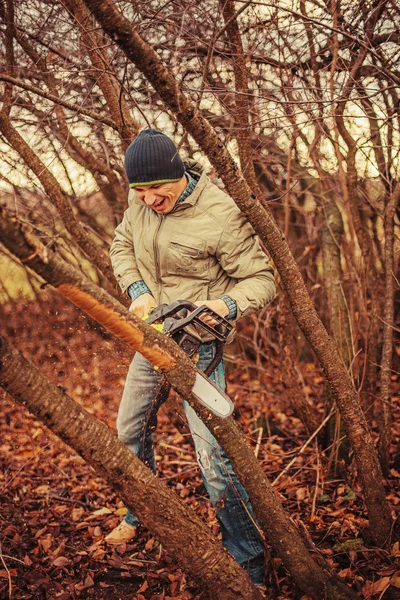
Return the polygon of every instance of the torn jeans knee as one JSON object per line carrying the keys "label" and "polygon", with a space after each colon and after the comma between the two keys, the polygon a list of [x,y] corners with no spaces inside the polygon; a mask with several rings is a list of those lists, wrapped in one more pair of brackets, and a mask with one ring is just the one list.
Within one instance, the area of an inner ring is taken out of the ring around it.
{"label": "torn jeans knee", "polygon": [[223,475],[222,471],[216,463],[215,449],[211,448],[209,452],[204,448],[197,449],[197,458],[204,483],[211,500],[213,507],[223,497],[227,486],[228,482]]}

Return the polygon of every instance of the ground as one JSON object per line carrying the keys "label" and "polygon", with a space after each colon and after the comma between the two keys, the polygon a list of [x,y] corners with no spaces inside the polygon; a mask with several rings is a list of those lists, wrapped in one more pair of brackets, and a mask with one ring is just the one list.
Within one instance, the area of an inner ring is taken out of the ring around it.
{"label": "ground", "polygon": [[[114,548],[104,545],[104,537],[121,519],[125,509],[113,491],[85,462],[8,396],[0,392],[1,405],[0,428],[0,598],[26,599],[35,598],[67,600],[77,598],[140,600],[205,600],[209,597],[180,570],[179,566],[147,531],[142,530],[138,540],[131,544]],[[326,472],[331,450],[322,451],[315,440],[299,455],[300,450],[309,437],[284,400],[278,360],[263,361],[257,368],[239,357],[229,368],[228,393],[235,403],[235,414],[272,482],[284,470],[275,487],[291,517],[297,522],[313,552],[318,551],[363,598],[394,598],[400,587],[400,549],[397,541],[383,551],[366,545],[366,516],[352,464],[344,469],[345,476]],[[1,330],[10,342],[78,402],[113,429],[125,376],[131,357],[131,352],[60,298],[49,295],[36,302],[2,305]],[[179,400],[173,396],[160,414],[156,438],[159,477],[189,504],[218,536],[218,525],[199,476],[190,437],[179,408]],[[271,554],[267,578],[268,597],[281,600],[306,598],[297,591],[276,557]],[[323,420],[324,381],[312,362],[302,365],[305,392]],[[399,511],[398,472],[392,468],[388,495],[394,515]]]}

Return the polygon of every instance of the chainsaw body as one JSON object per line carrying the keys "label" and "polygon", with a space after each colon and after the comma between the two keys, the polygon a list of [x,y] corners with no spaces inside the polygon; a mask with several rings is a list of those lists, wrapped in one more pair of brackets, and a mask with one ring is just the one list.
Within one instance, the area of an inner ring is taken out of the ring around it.
{"label": "chainsaw body", "polygon": [[[218,365],[222,358],[224,345],[228,336],[232,329],[232,324],[224,318],[205,305],[198,307],[190,301],[184,300],[178,300],[170,304],[163,304],[154,309],[145,320],[150,325],[163,323],[163,327],[162,332],[171,337],[185,352],[190,357],[196,355],[202,340],[197,330],[201,329],[211,335],[216,344],[216,351],[213,359],[205,371],[206,375],[210,375]],[[205,316],[211,318],[215,323],[215,325],[210,325],[201,318]]]}

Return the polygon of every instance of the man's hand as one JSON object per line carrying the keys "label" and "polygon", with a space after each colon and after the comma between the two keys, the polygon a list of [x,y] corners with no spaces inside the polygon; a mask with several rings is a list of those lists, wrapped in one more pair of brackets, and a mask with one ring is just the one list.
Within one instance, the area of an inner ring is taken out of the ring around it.
{"label": "man's hand", "polygon": [[[194,304],[199,307],[204,305],[208,307],[216,313],[225,318],[229,313],[229,309],[226,303],[221,298],[216,300],[212,300],[196,301]],[[217,325],[217,322],[211,317],[207,315],[202,315],[200,318],[206,323],[212,326]]]}
{"label": "man's hand", "polygon": [[148,293],[144,293],[134,300],[130,306],[129,311],[132,311],[137,317],[141,319],[151,311],[151,309],[155,308],[157,305],[156,301],[152,295]]}

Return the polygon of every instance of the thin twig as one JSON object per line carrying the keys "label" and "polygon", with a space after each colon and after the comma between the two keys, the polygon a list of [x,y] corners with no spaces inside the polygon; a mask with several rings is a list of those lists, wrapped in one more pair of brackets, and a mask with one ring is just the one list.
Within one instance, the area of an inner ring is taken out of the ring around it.
{"label": "thin twig", "polygon": [[48,449],[50,445],[50,443],[48,443],[43,447],[38,448],[36,452],[30,457],[26,460],[24,464],[16,471],[11,479],[5,481],[4,486],[0,489],[0,493],[4,493],[7,488],[12,482],[25,468],[27,464],[31,462],[34,458],[36,458],[38,453]]}
{"label": "thin twig", "polygon": [[115,122],[107,117],[103,116],[67,100],[62,99],[55,95],[47,92],[28,83],[8,75],[4,73],[0,73],[0,81],[4,81],[49,100],[57,105],[60,105],[78,114],[81,114],[95,120],[99,121],[116,130],[117,128]]}
{"label": "thin twig", "polygon": [[8,555],[2,554],[2,557],[5,558],[6,558],[15,562],[17,562],[25,566],[26,567],[28,567],[28,565],[23,561],[14,557]]}
{"label": "thin twig", "polygon": [[175,478],[177,478],[183,475],[191,472],[198,469],[197,468],[198,466],[196,462],[196,465],[192,467],[185,469],[179,472],[169,476],[164,476],[160,478],[162,481],[166,481],[171,480]]}
{"label": "thin twig", "polygon": [[0,559],[8,576],[9,596],[10,600],[11,600],[12,596],[12,582],[10,573],[8,568],[5,562],[3,557],[2,550],[1,541],[0,543]]}
{"label": "thin twig", "polygon": [[320,474],[320,464],[318,446],[317,440],[316,439],[314,443],[315,447],[315,450],[317,459],[316,474],[316,478],[315,489],[313,497],[312,507],[311,514],[311,518],[315,515],[316,507],[316,503],[319,486]]}
{"label": "thin twig", "polygon": [[256,433],[258,430],[258,436],[256,446],[254,452],[255,457],[258,458],[259,451],[260,449],[263,432],[263,427],[261,427],[257,429],[252,433]]}
{"label": "thin twig", "polygon": [[65,503],[72,504],[78,504],[87,509],[93,509],[94,505],[81,501],[77,499],[70,498],[57,495],[49,494],[40,494],[40,497],[43,498],[55,500]]}
{"label": "thin twig", "polygon": [[300,455],[302,455],[311,442],[318,434],[323,428],[329,420],[333,412],[335,405],[333,404],[331,409],[329,413],[325,419],[304,444],[297,454],[288,464],[284,469],[275,479],[272,483],[273,487],[279,480],[291,467],[295,462]]}

